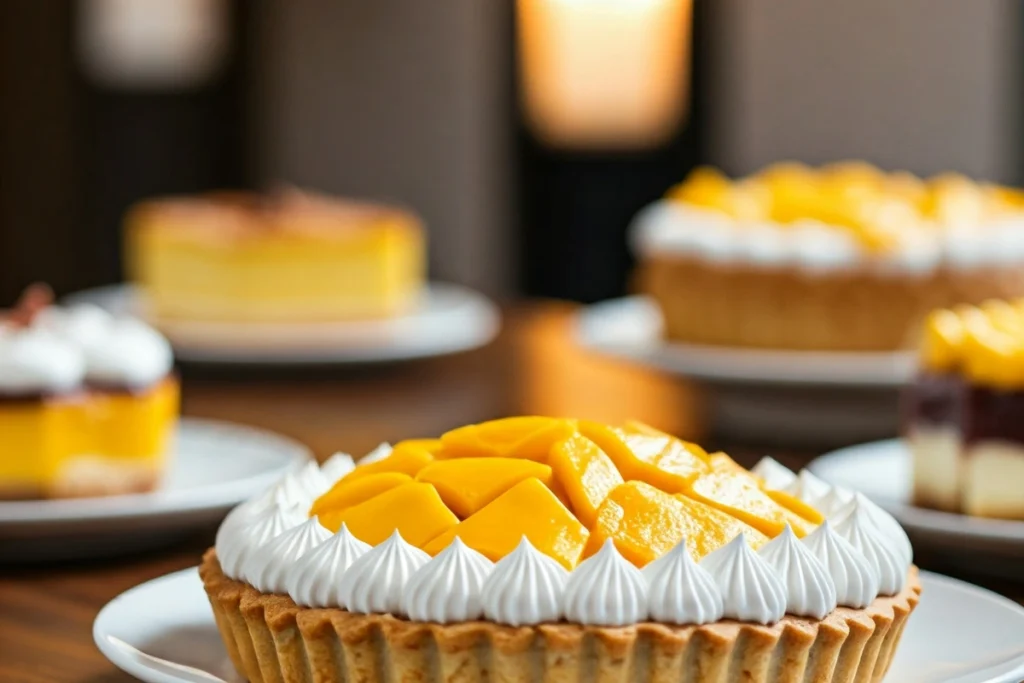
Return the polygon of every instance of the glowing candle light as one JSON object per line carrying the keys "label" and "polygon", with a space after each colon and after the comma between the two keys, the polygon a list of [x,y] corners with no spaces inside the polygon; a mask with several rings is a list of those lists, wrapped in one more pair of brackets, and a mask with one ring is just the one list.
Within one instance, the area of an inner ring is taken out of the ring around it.
{"label": "glowing candle light", "polygon": [[556,146],[582,148],[645,148],[661,143],[677,129],[685,113],[688,91],[691,0],[517,0],[518,42],[520,86],[528,123],[539,139]]}

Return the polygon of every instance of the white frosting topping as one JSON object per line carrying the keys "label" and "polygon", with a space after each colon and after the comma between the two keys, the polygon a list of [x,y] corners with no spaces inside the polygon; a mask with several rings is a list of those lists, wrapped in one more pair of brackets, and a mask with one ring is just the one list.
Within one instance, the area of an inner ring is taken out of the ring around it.
{"label": "white frosting topping", "polygon": [[791,470],[769,456],[765,456],[752,468],[751,472],[763,480],[767,488],[777,490],[784,490],[796,481],[797,475]]}
{"label": "white frosting topping", "polygon": [[612,540],[608,539],[598,552],[578,565],[570,574],[565,589],[565,615],[570,621],[586,625],[609,626],[624,626],[643,621],[647,616],[647,583],[641,571],[619,553]]}
{"label": "white frosting topping", "polygon": [[782,579],[786,590],[786,612],[795,615],[822,619],[837,607],[837,597],[835,584],[826,568],[804,544],[800,542],[787,524],[782,533],[759,550],[760,557],[771,566]]}
{"label": "white frosting topping", "polygon": [[652,619],[659,622],[678,624],[703,624],[717,621],[722,618],[724,611],[724,598],[716,582],[709,572],[694,561],[688,551],[684,540],[664,555],[644,567],[642,572],[648,583],[648,611]]}
{"label": "white frosting topping", "polygon": [[834,518],[839,521],[849,515],[856,506],[862,507],[867,514],[869,520],[875,524],[902,560],[907,569],[913,560],[913,549],[907,534],[896,519],[862,493],[851,494],[850,498],[844,506],[836,511]]}
{"label": "white frosting topping", "polygon": [[803,542],[826,568],[835,585],[838,605],[860,609],[868,605],[878,596],[879,577],[874,567],[862,553],[832,529],[829,522],[825,521],[814,531],[803,539]]}
{"label": "white frosting topping", "polygon": [[217,555],[224,573],[229,577],[238,580],[247,580],[244,571],[248,564],[248,560],[266,544],[279,535],[296,525],[297,520],[283,508],[275,506],[259,512],[234,533],[221,535],[216,546]]}
{"label": "white frosting topping", "polygon": [[516,626],[529,625],[560,620],[563,615],[563,600],[569,572],[555,560],[539,551],[523,536],[519,544],[513,552],[498,561],[482,587],[482,609],[486,618],[495,622]]}
{"label": "white frosting topping", "polygon": [[379,461],[389,456],[392,451],[392,447],[388,442],[383,442],[376,447],[359,460],[358,464],[362,465]]}
{"label": "white frosting topping", "polygon": [[854,498],[854,492],[840,486],[832,486],[827,493],[811,503],[816,508],[828,519],[837,519],[841,514],[844,509]]}
{"label": "white frosting topping", "polygon": [[724,616],[732,619],[770,625],[781,619],[786,612],[787,598],[786,586],[774,569],[751,549],[743,535],[739,534],[731,542],[701,559],[700,565],[710,573],[719,587],[724,597]]}
{"label": "white frosting topping", "polygon": [[0,330],[0,393],[62,392],[71,390],[80,385],[85,376],[85,362],[79,351],[67,341],[47,330],[35,327],[23,328],[5,327]]}
{"label": "white frosting topping", "polygon": [[494,567],[494,563],[475,550],[470,549],[457,536],[450,545],[416,572],[409,581],[403,595],[403,611],[411,620],[444,623],[475,620],[483,616],[482,593],[484,583]]}
{"label": "white frosting topping", "polygon": [[1017,215],[990,220],[978,215],[971,220],[904,228],[898,234],[901,243],[884,252],[871,251],[846,227],[803,218],[790,224],[736,219],[720,211],[663,198],[647,206],[637,214],[630,228],[630,244],[635,253],[646,255],[662,253],[688,255],[723,263],[740,262],[769,267],[794,267],[813,272],[868,267],[883,273],[898,272],[924,276],[943,265],[966,269],[994,263],[1012,264],[1024,259],[1024,217]]}
{"label": "white frosting topping", "polygon": [[785,492],[798,498],[804,502],[813,506],[827,495],[831,489],[830,485],[825,482],[806,469],[803,469],[791,484],[782,489]]}
{"label": "white frosting topping", "polygon": [[341,452],[337,452],[320,465],[320,471],[326,481],[332,485],[352,471],[355,467],[355,463],[351,455]]}
{"label": "white frosting topping", "polygon": [[173,365],[173,355],[169,342],[152,328],[137,320],[131,319],[115,319],[109,325],[104,336],[90,344],[83,346],[87,369],[87,380],[96,382],[137,387],[147,386],[164,378],[170,371]]}
{"label": "white frosting topping", "polygon": [[297,604],[316,608],[339,607],[343,605],[340,594],[340,587],[342,578],[353,563],[371,549],[369,545],[354,537],[343,522],[340,530],[317,547],[304,554],[292,567],[285,579],[286,592]]}
{"label": "white frosting topping", "polygon": [[285,531],[261,547],[253,551],[246,559],[241,569],[242,574],[250,584],[263,593],[286,594],[287,590],[286,578],[293,569],[293,565],[314,548],[318,546],[331,536],[331,532],[322,526],[317,517],[311,517],[301,524]]}
{"label": "white frosting topping", "polygon": [[332,483],[324,475],[315,461],[309,461],[299,469],[292,472],[287,475],[275,485],[279,492],[272,494],[283,498],[288,504],[304,508],[307,512],[314,501],[329,489]]}
{"label": "white frosting topping", "polygon": [[97,344],[103,343],[109,333],[109,329],[114,319],[108,312],[94,305],[84,304],[70,307],[49,306],[37,314],[34,324],[61,336],[70,343],[81,349]]}
{"label": "white frosting topping", "polygon": [[835,531],[865,556],[874,568],[879,578],[878,591],[880,595],[894,595],[903,589],[908,567],[892,544],[870,518],[866,509],[855,500],[850,514],[835,524]]}
{"label": "white frosting topping", "polygon": [[397,530],[388,539],[354,561],[341,578],[338,588],[338,594],[345,609],[355,613],[389,613],[395,615],[403,615],[403,591],[412,576],[430,560],[430,556],[422,550],[407,543]]}

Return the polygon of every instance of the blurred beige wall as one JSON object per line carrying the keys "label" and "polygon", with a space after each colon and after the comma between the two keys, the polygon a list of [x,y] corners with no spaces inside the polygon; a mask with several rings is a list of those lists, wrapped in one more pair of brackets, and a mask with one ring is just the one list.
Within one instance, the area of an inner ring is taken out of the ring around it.
{"label": "blurred beige wall", "polygon": [[396,201],[415,209],[424,217],[430,230],[432,271],[435,278],[461,282],[498,294],[510,291],[515,270],[510,211],[511,155],[511,6],[507,3],[476,0],[411,1],[405,0],[273,0],[264,4],[256,25],[259,69],[262,75],[254,105],[259,113],[256,148],[263,150],[257,164],[266,183],[281,180],[326,191]]}
{"label": "blurred beige wall", "polygon": [[1019,180],[1024,144],[1020,103],[1022,99],[1022,5],[1012,0],[861,0],[850,2],[807,0],[714,0],[714,32],[709,38],[716,68],[708,83],[713,160],[733,173],[744,173],[781,158],[797,157],[815,163],[841,158],[865,158],[886,167],[900,167],[924,174],[953,168],[979,178],[1009,181]]}

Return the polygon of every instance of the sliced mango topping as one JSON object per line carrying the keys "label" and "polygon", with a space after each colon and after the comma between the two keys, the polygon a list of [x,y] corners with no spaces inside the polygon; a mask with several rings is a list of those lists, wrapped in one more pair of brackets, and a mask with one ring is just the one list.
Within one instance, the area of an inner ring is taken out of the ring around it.
{"label": "sliced mango topping", "polygon": [[599,507],[596,521],[592,529],[585,556],[596,553],[608,538],[612,539],[620,553],[640,568],[659,557],[686,538],[688,550],[696,561],[725,544],[742,532],[755,549],[769,540],[763,534],[746,524],[710,506],[680,495],[671,495],[642,482],[630,481],[615,488]]}
{"label": "sliced mango topping", "polygon": [[576,515],[583,524],[589,527],[593,525],[599,506],[613,489],[623,483],[623,479],[610,458],[591,440],[579,434],[575,434],[567,439],[555,444],[549,457],[549,463],[553,469],[556,479],[566,494]]}
{"label": "sliced mango topping", "polygon": [[711,471],[707,454],[699,447],[669,436],[652,435],[619,429],[595,422],[580,421],[580,432],[600,447],[611,459],[624,479],[643,481],[669,493],[684,492],[698,476]]}
{"label": "sliced mango topping", "polygon": [[373,546],[382,543],[397,529],[406,541],[413,545],[419,546],[456,526],[459,520],[444,504],[434,487],[429,484],[418,482],[411,482],[393,488],[350,508],[338,511],[325,511],[320,517],[320,522],[333,532],[338,532],[343,522],[355,537]]}
{"label": "sliced mango topping", "polygon": [[805,521],[815,526],[821,524],[825,519],[823,514],[810,505],[790,494],[783,491],[764,488],[765,493],[777,503],[788,510],[788,511],[797,515]]}
{"label": "sliced mango topping", "polygon": [[442,457],[489,457],[522,458],[545,462],[552,445],[575,432],[575,420],[541,417],[516,417],[491,421],[459,428],[445,433],[441,438],[443,445]]}
{"label": "sliced mango topping", "polygon": [[350,480],[346,478],[341,479],[327,492],[315,501],[310,511],[310,515],[319,515],[329,511],[337,511],[357,505],[388,490],[412,481],[410,475],[400,472],[383,472],[376,474],[371,474]]}
{"label": "sliced mango topping", "polygon": [[422,468],[434,461],[434,457],[424,448],[405,445],[402,449],[395,447],[388,456],[378,461],[363,465],[359,465],[339,481],[342,482],[350,482],[356,479],[374,474],[389,472],[401,472],[413,478]]}
{"label": "sliced mango topping", "polygon": [[496,561],[510,553],[525,535],[537,549],[555,559],[569,570],[577,565],[590,533],[539,479],[531,478],[520,482],[479,511],[422,546],[430,554],[435,555],[448,546],[457,535],[468,546]]}
{"label": "sliced mango topping", "polygon": [[594,422],[544,417],[516,417],[453,429],[438,439],[409,439],[396,444],[389,456],[376,462],[358,466],[314,503],[311,510],[327,528],[337,531],[343,523],[363,542],[381,543],[397,529],[407,541],[436,555],[456,537],[496,562],[514,549],[524,534],[537,548],[570,569],[610,539],[631,562],[642,567],[686,539],[689,551],[697,560],[742,534],[755,549],[789,525],[802,537],[824,520],[818,510],[785,492],[766,489],[760,480],[723,453],[707,454],[704,449],[634,420],[619,427]]}
{"label": "sliced mango topping", "polygon": [[416,480],[431,484],[436,488],[446,506],[461,518],[469,517],[519,482],[532,477],[538,479],[547,486],[551,486],[552,468],[544,464],[522,459],[494,458],[463,458],[435,462],[420,470]]}
{"label": "sliced mango topping", "polygon": [[715,472],[697,478],[686,495],[716,508],[750,525],[770,537],[774,537],[783,531],[786,524],[790,524],[798,537],[802,537],[812,530],[813,525],[777,503],[760,488],[758,480],[751,475],[743,475],[732,472]]}

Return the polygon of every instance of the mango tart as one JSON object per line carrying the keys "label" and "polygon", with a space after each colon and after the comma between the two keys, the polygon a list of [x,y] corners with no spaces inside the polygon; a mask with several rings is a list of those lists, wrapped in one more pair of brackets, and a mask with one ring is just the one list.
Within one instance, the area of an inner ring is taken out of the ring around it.
{"label": "mango tart", "polygon": [[862,162],[843,162],[815,168],[784,162],[744,178],[730,179],[711,168],[700,168],[638,214],[631,229],[631,240],[638,257],[637,287],[661,307],[668,338],[693,343],[733,346],[816,350],[883,351],[911,347],[920,322],[931,309],[965,303],[978,304],[986,299],[1024,296],[1024,191],[977,182],[951,173],[923,180],[904,172],[885,172]]}
{"label": "mango tart", "polygon": [[341,453],[320,467],[311,464],[235,510],[226,519],[200,570],[223,640],[238,672],[252,681],[521,680],[577,679],[719,681],[878,681],[885,673],[920,590],[908,540],[895,521],[870,501],[776,466],[770,477],[744,469],[728,457],[635,422],[619,425],[546,417],[517,417],[461,427],[433,439],[417,439],[382,448],[358,465]]}

